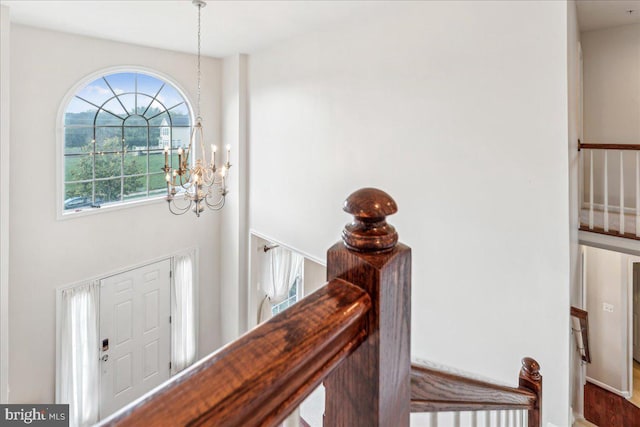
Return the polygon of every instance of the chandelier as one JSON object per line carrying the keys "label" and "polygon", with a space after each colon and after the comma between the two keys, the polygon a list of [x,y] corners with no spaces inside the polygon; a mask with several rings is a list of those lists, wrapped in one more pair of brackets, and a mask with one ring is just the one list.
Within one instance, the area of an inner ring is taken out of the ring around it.
{"label": "chandelier", "polygon": [[[178,148],[178,166],[176,170],[169,165],[169,146],[164,147],[165,162],[164,171],[167,184],[167,200],[170,212],[176,215],[181,215],[192,209],[198,218],[207,207],[213,210],[219,210],[224,206],[227,193],[225,179],[230,167],[230,145],[226,146],[226,161],[220,168],[216,168],[216,155],[217,147],[211,143],[210,150],[210,162],[207,162],[201,114],[200,116],[201,80],[201,9],[207,5],[204,0],[193,0],[192,3],[198,8],[197,59],[197,113],[196,122],[190,135],[189,145],[186,149]],[[198,145],[201,150],[201,158],[195,159],[195,166],[189,159],[190,155],[196,156]]]}

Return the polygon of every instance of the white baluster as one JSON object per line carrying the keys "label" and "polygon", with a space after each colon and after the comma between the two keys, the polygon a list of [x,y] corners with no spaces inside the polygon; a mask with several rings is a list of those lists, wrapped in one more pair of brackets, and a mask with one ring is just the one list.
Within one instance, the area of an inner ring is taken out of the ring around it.
{"label": "white baluster", "polygon": [[624,235],[625,231],[625,226],[624,203],[624,174],[623,159],[623,155],[624,151],[620,149],[620,208],[619,219],[620,223],[619,230],[619,234]]}
{"label": "white baluster", "polygon": [[640,151],[636,151],[636,237],[640,237]]}
{"label": "white baluster", "polygon": [[432,412],[431,414],[430,412],[429,422],[429,426],[432,427],[437,427],[438,425],[438,413],[436,412]]}
{"label": "white baluster", "polygon": [[608,154],[607,150],[604,150],[604,231],[607,232],[609,231],[608,202]]}
{"label": "white baluster", "polygon": [[593,151],[595,150],[590,150],[590,168],[589,199],[589,228],[591,231],[594,227],[594,172]]}
{"label": "white baluster", "polygon": [[453,421],[454,427],[460,427],[460,412],[455,412]]}
{"label": "white baluster", "polygon": [[478,427],[478,411],[472,411],[471,414],[471,427]]}
{"label": "white baluster", "polygon": [[490,411],[486,411],[484,412],[485,416],[485,427],[487,427],[491,426],[491,415]]}
{"label": "white baluster", "polygon": [[523,427],[528,427],[528,411],[524,410],[522,412],[522,423]]}
{"label": "white baluster", "polygon": [[503,411],[496,411],[496,422],[495,427],[501,427],[503,426],[502,419]]}

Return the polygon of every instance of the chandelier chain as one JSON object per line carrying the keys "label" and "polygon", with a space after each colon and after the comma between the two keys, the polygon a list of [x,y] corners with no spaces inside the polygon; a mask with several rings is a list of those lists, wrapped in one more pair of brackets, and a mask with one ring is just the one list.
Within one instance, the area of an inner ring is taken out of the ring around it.
{"label": "chandelier chain", "polygon": [[201,116],[201,80],[201,13],[202,5],[198,4],[198,21],[197,44],[197,120],[200,120]]}
{"label": "chandelier chain", "polygon": [[[201,212],[208,208],[212,210],[221,210],[224,206],[227,193],[226,182],[226,177],[231,166],[230,160],[230,144],[226,148],[226,160],[220,168],[216,167],[216,155],[217,147],[212,143],[209,157],[205,148],[201,112],[201,10],[206,4],[206,0],[191,0],[198,8],[197,55],[197,115],[195,119],[196,123],[192,127],[188,147],[180,146],[175,153],[172,148],[174,141],[164,147],[164,165],[163,170],[167,184],[167,194],[166,199],[170,212],[176,215],[181,215],[191,210],[199,217]],[[198,144],[201,149],[201,157],[197,159]],[[177,168],[172,167],[177,153]],[[181,139],[176,139],[176,143],[182,143]]]}

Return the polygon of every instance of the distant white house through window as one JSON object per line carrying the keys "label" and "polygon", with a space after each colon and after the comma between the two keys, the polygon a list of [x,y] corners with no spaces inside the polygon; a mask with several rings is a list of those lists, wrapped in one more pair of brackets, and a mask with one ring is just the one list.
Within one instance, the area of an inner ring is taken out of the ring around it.
{"label": "distant white house through window", "polygon": [[67,213],[163,196],[167,190],[164,171],[164,147],[170,146],[169,156],[172,167],[177,168],[179,147],[188,147],[192,122],[190,108],[185,98],[175,86],[159,77],[136,71],[106,74],[89,82],[76,92],[64,110],[63,189],[63,212]]}

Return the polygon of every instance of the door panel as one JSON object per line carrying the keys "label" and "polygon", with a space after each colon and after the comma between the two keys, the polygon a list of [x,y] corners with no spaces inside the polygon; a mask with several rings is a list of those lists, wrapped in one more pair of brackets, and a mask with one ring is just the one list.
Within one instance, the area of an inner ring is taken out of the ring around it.
{"label": "door panel", "polygon": [[108,347],[101,352],[101,375],[100,418],[104,418],[170,378],[170,259],[159,262],[101,280],[100,309],[100,342],[110,341]]}

